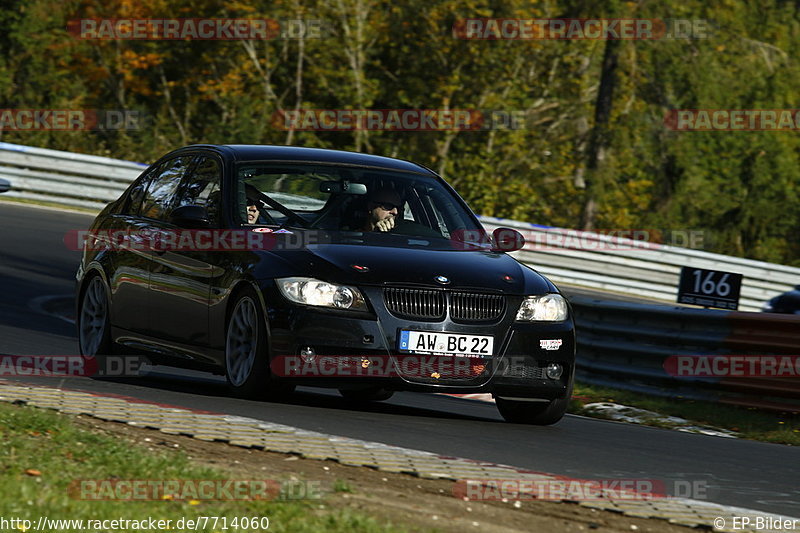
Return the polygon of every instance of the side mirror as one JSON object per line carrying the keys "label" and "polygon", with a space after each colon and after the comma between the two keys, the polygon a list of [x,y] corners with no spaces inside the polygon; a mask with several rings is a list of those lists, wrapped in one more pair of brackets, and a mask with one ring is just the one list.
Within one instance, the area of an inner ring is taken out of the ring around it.
{"label": "side mirror", "polygon": [[11,189],[11,183],[4,179],[0,179],[0,193],[2,193],[7,191]]}
{"label": "side mirror", "polygon": [[176,208],[170,214],[169,221],[174,224],[182,228],[198,229],[203,228],[209,228],[211,224],[208,213],[204,207],[193,205],[189,205]]}
{"label": "side mirror", "polygon": [[509,252],[516,251],[522,249],[525,244],[525,240],[523,236],[519,231],[509,228],[503,228],[502,227],[494,230],[492,234],[492,251]]}

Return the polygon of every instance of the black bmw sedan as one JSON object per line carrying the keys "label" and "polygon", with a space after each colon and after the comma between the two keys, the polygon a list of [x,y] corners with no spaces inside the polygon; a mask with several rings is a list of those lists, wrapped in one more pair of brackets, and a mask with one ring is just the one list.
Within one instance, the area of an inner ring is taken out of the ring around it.
{"label": "black bmw sedan", "polygon": [[407,161],[349,152],[293,147],[232,145],[193,145],[173,151],[150,166],[127,190],[99,214],[82,240],[83,256],[77,275],[77,322],[81,354],[87,357],[141,353],[160,363],[223,373],[234,395],[263,397],[287,394],[298,384],[338,388],[347,399],[384,400],[397,390],[460,394],[491,393],[503,418],[514,423],[553,424],[563,416],[571,395],[575,361],[575,331],[569,305],[550,280],[506,254],[524,243],[519,232],[503,228],[488,236],[474,214],[452,188],[430,169]]}

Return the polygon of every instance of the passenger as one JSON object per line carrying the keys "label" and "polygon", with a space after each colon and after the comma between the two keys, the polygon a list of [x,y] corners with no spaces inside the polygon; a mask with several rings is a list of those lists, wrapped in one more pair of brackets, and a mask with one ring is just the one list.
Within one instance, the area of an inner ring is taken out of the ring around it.
{"label": "passenger", "polygon": [[257,188],[249,184],[245,184],[246,206],[245,216],[248,224],[259,224],[274,223],[267,211],[267,204],[264,200],[264,194],[260,192]]}
{"label": "passenger", "polygon": [[247,224],[257,224],[260,214],[258,207],[257,201],[255,199],[248,197],[246,206]]}
{"label": "passenger", "polygon": [[400,195],[396,190],[389,188],[380,188],[371,193],[368,198],[367,211],[367,219],[362,231],[372,231],[387,232],[391,230],[395,227],[397,218],[403,206],[403,201]]}

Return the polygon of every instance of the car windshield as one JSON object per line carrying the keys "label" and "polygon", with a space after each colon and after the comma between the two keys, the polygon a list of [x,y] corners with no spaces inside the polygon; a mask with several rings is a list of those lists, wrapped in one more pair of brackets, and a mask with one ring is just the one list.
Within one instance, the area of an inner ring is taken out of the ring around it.
{"label": "car windshield", "polygon": [[[476,235],[483,230],[461,200],[438,180],[429,175],[367,168],[312,164],[242,163],[237,170],[237,185],[240,219],[243,225],[261,225],[325,230],[333,232],[370,232],[371,211],[379,207],[390,213],[395,218],[391,234],[432,239],[463,239],[464,235]],[[258,215],[247,219],[247,207],[258,209]]]}

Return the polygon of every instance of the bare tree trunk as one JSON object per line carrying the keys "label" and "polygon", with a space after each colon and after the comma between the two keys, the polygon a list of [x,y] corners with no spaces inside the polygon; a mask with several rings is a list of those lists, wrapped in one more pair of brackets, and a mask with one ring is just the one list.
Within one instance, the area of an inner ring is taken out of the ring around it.
{"label": "bare tree trunk", "polygon": [[458,133],[457,131],[450,131],[445,134],[445,138],[443,142],[438,143],[437,155],[439,156],[439,163],[437,171],[440,176],[445,177],[445,173],[449,152],[452,142],[456,137]]}
{"label": "bare tree trunk", "polygon": [[[578,142],[576,148],[581,157],[585,157],[587,143],[586,138],[589,131],[588,120],[583,116],[578,118],[576,126],[578,137]],[[577,167],[573,177],[573,184],[576,189],[586,189],[586,181],[585,177],[586,169],[586,164]]]}
{"label": "bare tree trunk", "polygon": [[167,107],[170,116],[174,122],[180,134],[182,143],[184,145],[188,144],[188,135],[183,123],[181,121],[173,104],[171,92],[163,68],[159,65],[159,73],[164,93],[164,97]]}
{"label": "bare tree trunk", "polygon": [[254,41],[243,40],[238,42],[240,42],[250,60],[253,67],[260,77],[263,94],[263,99],[264,119],[258,129],[259,138],[263,140],[264,130],[264,125],[268,124],[267,117],[267,113],[274,101],[276,109],[280,108],[280,100],[273,88],[271,76],[280,63],[279,55],[273,58],[271,54],[271,48],[272,44],[267,40],[263,40],[263,66],[256,49],[256,45]]}
{"label": "bare tree trunk", "polygon": [[[305,48],[305,36],[301,35],[298,44],[298,55],[296,67],[295,88],[295,112],[299,111],[302,103],[303,93],[303,72]],[[293,140],[295,130],[294,127],[294,121],[292,121],[291,126],[287,134],[285,145],[291,145]]]}
{"label": "bare tree trunk", "polygon": [[[361,0],[354,0],[354,13],[350,13],[342,0],[337,0],[338,15],[343,18],[342,23],[345,45],[343,50],[348,60],[353,77],[356,96],[355,106],[360,109],[366,108],[364,89],[365,66],[366,60],[365,27],[369,12],[369,7]],[[362,145],[366,147],[367,152],[371,151],[368,130],[356,129],[355,134],[355,151],[362,151]],[[348,16],[355,21],[354,27],[349,26]]]}
{"label": "bare tree trunk", "polygon": [[[272,88],[271,77],[274,68],[263,68],[256,52],[255,45],[253,41],[242,40],[241,43],[256,70],[262,78],[262,85],[265,102],[278,98]],[[264,42],[265,57],[269,60],[269,41]]]}
{"label": "bare tree trunk", "polygon": [[608,126],[613,104],[613,95],[617,80],[616,73],[618,62],[619,40],[607,40],[605,46],[602,65],[600,82],[595,107],[595,122],[587,154],[586,171],[587,196],[583,209],[581,220],[581,229],[586,230],[592,230],[595,226],[598,208],[598,197],[603,189],[602,167],[608,155],[608,148],[610,144],[610,131]]}

